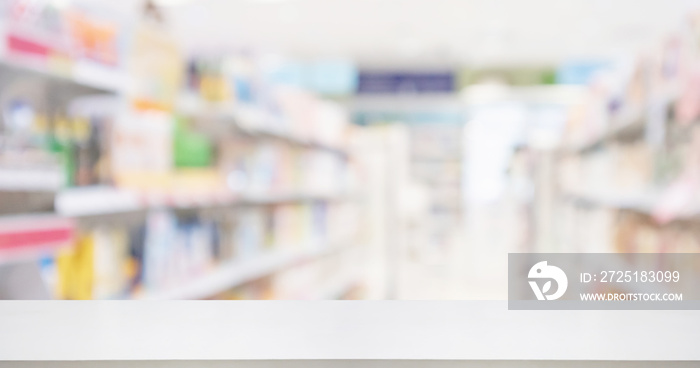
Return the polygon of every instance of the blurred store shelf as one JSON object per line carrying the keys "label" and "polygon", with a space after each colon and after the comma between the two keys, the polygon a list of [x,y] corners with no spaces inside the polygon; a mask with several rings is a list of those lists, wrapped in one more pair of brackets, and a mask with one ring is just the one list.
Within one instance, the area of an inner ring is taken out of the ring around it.
{"label": "blurred store shelf", "polygon": [[700,217],[700,204],[688,203],[681,208],[677,208],[670,212],[663,209],[664,201],[663,196],[658,193],[652,193],[640,195],[634,195],[619,193],[611,193],[596,195],[566,193],[561,197],[564,199],[578,205],[585,206],[600,207],[615,210],[627,210],[654,217],[663,212],[663,222],[690,220]]}
{"label": "blurred store shelf", "polygon": [[[136,296],[137,299],[152,300],[171,300],[204,299],[215,295],[220,292],[233,288],[266,276],[287,267],[303,262],[308,261],[347,247],[347,244],[321,247],[296,252],[288,251],[279,251],[257,255],[235,261],[219,266],[211,272],[192,281],[165,291],[155,292],[149,292]],[[327,295],[335,295],[343,286],[333,283],[333,287],[326,292],[321,295],[322,299]],[[343,285],[348,285],[347,279],[343,279]]]}
{"label": "blurred store shelf", "polygon": [[258,205],[298,202],[323,201],[347,201],[355,199],[359,197],[351,193],[314,192],[299,192],[297,193],[281,193],[277,194],[273,193],[269,194],[247,195],[239,195],[234,202],[243,204]]}
{"label": "blurred store shelf", "polygon": [[112,70],[94,63],[81,61],[74,64],[72,72],[72,80],[76,83],[96,89],[111,93],[119,94],[127,91],[129,87],[130,79],[127,74],[119,71]]}
{"label": "blurred store shelf", "polygon": [[634,195],[613,193],[609,193],[602,195],[593,195],[583,194],[565,193],[564,198],[575,203],[587,206],[605,207],[615,209],[622,209],[634,211],[646,214],[652,214],[658,201],[658,195],[654,194],[644,195]]}
{"label": "blurred store shelf", "polygon": [[580,154],[585,153],[605,143],[612,141],[626,138],[632,136],[642,136],[646,125],[646,121],[640,109],[632,109],[615,120],[600,134],[581,143],[575,144],[563,150],[567,154]]}
{"label": "blurred store shelf", "polygon": [[[189,54],[166,28],[133,22],[89,4],[24,4],[0,9],[0,81],[4,111],[0,124],[0,213],[16,217],[0,217],[0,263],[31,260],[52,298],[71,300],[108,299],[134,296],[145,299],[264,298],[274,294],[327,299],[342,296],[357,283],[357,275],[349,275],[343,265],[351,263],[346,253],[328,254],[352,244],[359,227],[356,188],[355,166],[349,162],[349,144],[353,127],[346,107],[307,88],[284,89],[275,78],[265,76],[263,56]],[[245,71],[227,67],[245,62]],[[307,278],[319,282],[284,282]],[[13,281],[0,279],[0,289]],[[53,255],[61,246],[69,249]]]}
{"label": "blurred store shelf", "polygon": [[70,246],[75,230],[75,225],[72,220],[50,214],[39,214],[33,215],[0,217],[0,264],[4,263],[31,260],[35,260],[43,256],[50,255],[59,249]]}
{"label": "blurred store shelf", "polygon": [[252,137],[281,140],[291,144],[331,152],[346,158],[349,154],[345,149],[335,145],[322,142],[290,131],[279,123],[279,117],[261,108],[246,106],[235,106],[213,103],[207,103],[194,99],[182,99],[179,104],[181,113],[189,116],[208,121],[223,122],[230,124],[240,132]]}
{"label": "blurred store shelf", "polygon": [[[27,41],[31,36],[27,37],[26,29],[22,30],[15,29],[11,32],[10,27],[3,26],[0,30],[0,39],[2,43],[0,50],[0,79],[5,83],[16,81],[27,83],[34,81],[39,81],[51,91],[56,91],[64,97],[77,94],[103,93],[116,94],[124,93],[128,87],[130,79],[127,73],[115,67],[102,65],[86,58],[82,59],[58,53],[53,58],[44,55],[46,45],[35,45]],[[13,46],[17,49],[12,50],[12,42],[22,44]]]}
{"label": "blurred store shelf", "polygon": [[15,56],[11,57],[4,57],[0,53],[0,73],[7,81],[8,77],[22,81],[39,80],[48,85],[64,92],[69,91],[80,93],[102,93],[119,94],[124,92],[127,88],[127,77],[124,73],[112,70],[86,62],[73,63],[51,68],[45,63],[36,61],[29,58]]}
{"label": "blurred store shelf", "polygon": [[62,170],[58,169],[44,168],[40,169],[32,168],[0,168],[0,191],[20,191],[24,192],[35,191],[51,192],[59,190],[64,184],[65,180],[65,176]]}
{"label": "blurred store shelf", "polygon": [[183,209],[192,208],[201,208],[240,205],[266,205],[299,202],[347,200],[355,197],[351,195],[342,193],[316,192],[273,193],[267,194],[248,195],[242,194],[236,195],[230,192],[172,193],[140,193],[133,191],[109,187],[87,187],[83,188],[68,189],[61,191],[56,195],[55,204],[56,212],[61,215],[72,217],[80,217],[106,215],[149,210],[159,208]]}

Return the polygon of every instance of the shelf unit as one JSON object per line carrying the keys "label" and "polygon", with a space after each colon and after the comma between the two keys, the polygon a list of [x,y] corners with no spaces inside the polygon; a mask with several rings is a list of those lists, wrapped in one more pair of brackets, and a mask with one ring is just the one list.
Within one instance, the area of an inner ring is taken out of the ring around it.
{"label": "shelf unit", "polygon": [[[589,206],[630,211],[645,215],[652,217],[656,216],[659,210],[660,195],[656,193],[652,194],[632,196],[625,194],[617,194],[609,193],[605,195],[597,195],[575,194],[567,193],[562,195],[562,199],[583,206]],[[682,210],[675,212],[672,217],[665,220],[665,222],[685,221],[695,219],[700,216],[700,205],[690,205]]]}
{"label": "shelf unit", "polygon": [[[126,74],[119,70],[107,68],[86,60],[75,60],[59,64],[37,58],[6,53],[5,46],[6,32],[3,25],[0,29],[0,37],[3,43],[0,47],[0,78],[5,86],[15,82],[31,85],[32,80],[40,82],[45,93],[51,93],[58,101],[70,96],[86,94],[99,94],[120,95],[129,88],[130,80]],[[57,250],[69,247],[77,228],[76,220],[52,213],[0,217],[0,264],[36,261],[40,258],[54,254]],[[13,167],[0,167],[0,192],[40,193],[50,194],[59,190],[64,186],[65,178],[63,170],[55,168],[29,168]]]}
{"label": "shelf unit", "polygon": [[[661,207],[665,196],[664,190],[668,188],[661,188],[650,192],[638,194],[620,193],[613,191],[596,194],[565,192],[561,193],[561,199],[578,205],[599,207],[631,211],[654,217]],[[561,150],[564,154],[584,156],[593,149],[619,139],[623,135],[634,131],[637,138],[642,137],[646,127],[646,118],[636,118],[633,123],[615,128],[584,145]],[[700,204],[690,203],[681,210],[676,211],[664,222],[670,222],[694,219],[700,215]]]}
{"label": "shelf unit", "polygon": [[577,204],[600,207],[614,208],[634,211],[650,215],[654,214],[655,205],[658,201],[658,195],[642,195],[632,196],[625,194],[618,194],[610,193],[603,195],[591,195],[567,193],[563,195],[563,199],[573,202]]}
{"label": "shelf unit", "polygon": [[[294,252],[286,251],[275,251],[256,255],[246,258],[229,262],[221,265],[215,269],[191,281],[170,289],[157,292],[146,292],[141,295],[137,295],[135,299],[148,300],[169,300],[202,299],[212,296],[222,291],[236,287],[274,273],[284,268],[303,262],[315,259],[346,248],[347,244],[328,246]],[[327,296],[337,295],[336,291],[345,287],[349,281],[345,276],[339,286],[336,282],[327,292],[323,292],[319,295],[322,300]]]}
{"label": "shelf unit", "polygon": [[50,69],[47,64],[28,57],[11,56],[3,55],[0,51],[0,73],[6,73],[15,78],[41,79],[56,87],[77,89],[85,93],[99,93],[120,94],[125,92],[129,88],[128,76],[121,72],[111,70],[89,62],[75,62],[61,68]]}
{"label": "shelf unit", "polygon": [[242,194],[237,195],[227,191],[196,194],[197,195],[179,194],[164,195],[156,193],[142,193],[109,187],[89,187],[62,190],[56,194],[55,207],[58,214],[69,217],[84,217],[109,215],[132,212],[138,212],[161,208],[176,209],[190,209],[220,207],[265,205],[320,201],[336,201],[352,199],[353,195],[347,194],[321,193],[277,193],[250,195]]}
{"label": "shelf unit", "polygon": [[[559,149],[560,159],[564,159],[568,156],[576,156],[583,158],[597,149],[616,142],[637,142],[646,137],[649,121],[644,109],[640,106],[625,110],[609,122],[607,129],[582,143],[566,145]],[[660,189],[652,193],[634,194],[610,192],[592,195],[588,194],[565,192],[561,194],[561,198],[578,204],[621,209],[653,216],[663,196]],[[700,208],[693,208],[675,215],[673,220],[682,220],[695,217]],[[673,88],[661,97],[655,97],[659,101],[673,101],[679,97],[679,92],[677,88]]]}
{"label": "shelf unit", "polygon": [[36,169],[0,168],[0,191],[30,192],[54,192],[60,189],[64,183],[64,175],[60,170],[54,169],[44,169],[40,170]]}
{"label": "shelf unit", "polygon": [[[234,192],[221,183],[214,189],[195,190],[188,187],[164,190],[138,190],[105,186],[65,188],[67,173],[60,169],[52,170],[33,168],[0,167],[0,193],[9,196],[18,191],[24,193],[7,212],[29,211],[24,203],[33,202],[41,192],[41,203],[34,206],[53,213],[45,215],[27,215],[21,220],[29,232],[19,234],[12,229],[18,222],[10,218],[0,218],[0,263],[18,260],[34,262],[72,243],[90,242],[97,232],[122,232],[127,233],[137,227],[130,219],[127,224],[120,224],[126,215],[141,221],[143,212],[150,216],[154,210],[164,210],[175,219],[174,234],[190,234],[209,226],[217,232],[216,240],[203,240],[198,245],[224,241],[217,237],[226,237],[227,247],[234,248],[237,220],[253,222],[253,232],[270,231],[266,222],[263,230],[257,229],[261,216],[276,216],[275,220],[298,214],[308,217],[292,223],[302,228],[297,235],[287,231],[278,231],[281,240],[311,237],[314,243],[325,242],[330,235],[323,233],[323,242],[317,239],[319,231],[329,226],[314,217],[330,213],[344,215],[344,205],[334,206],[340,202],[353,201],[358,197],[342,185],[313,186],[319,190],[296,190],[272,192]],[[68,115],[75,113],[72,97],[98,94],[124,97],[114,104],[116,109],[129,109],[127,101],[131,96],[149,106],[169,106],[149,99],[155,96],[140,96],[141,82],[121,71],[111,69],[83,59],[53,60],[40,54],[32,56],[6,51],[3,43],[0,47],[0,81],[17,84],[36,83],[41,86],[37,99],[54,107],[70,107]],[[203,298],[274,273],[282,269],[307,260],[317,259],[340,248],[332,244],[310,250],[298,244],[265,253],[258,249],[250,256],[241,258],[230,249],[208,256],[221,265],[173,290],[150,291],[142,295],[143,299],[172,299]],[[285,125],[284,118],[262,107],[207,103],[197,99],[184,98],[175,102],[175,110],[198,121],[216,122],[217,129],[225,128],[227,134],[237,132],[244,138],[259,143],[270,141],[301,148],[297,151],[316,150],[336,155],[342,160],[349,160],[349,151],[340,144],[331,144],[293,130],[278,128]],[[338,295],[355,283],[358,277],[341,274],[312,298],[326,298]],[[43,233],[45,218],[52,220],[55,228],[62,230],[60,238],[43,239],[37,235]],[[251,213],[253,218],[237,219],[238,211],[223,213],[231,207],[243,207],[241,217]],[[13,31],[0,25],[0,40]],[[324,131],[335,137],[340,130]],[[247,239],[258,239],[254,236],[239,235]],[[336,163],[335,167],[342,168],[341,160]],[[300,249],[294,252],[281,249]],[[79,250],[82,244],[73,244]],[[11,230],[3,228],[7,223]]]}
{"label": "shelf unit", "polygon": [[241,106],[235,106],[222,103],[209,103],[191,98],[183,98],[179,104],[179,112],[186,116],[193,117],[200,120],[228,124],[237,131],[250,137],[264,139],[272,139],[281,140],[290,144],[334,153],[347,159],[349,152],[344,148],[328,144],[294,133],[282,128],[276,128],[278,118],[259,107]]}
{"label": "shelf unit", "polygon": [[[55,213],[14,218],[0,218],[0,263],[13,262],[35,262],[39,259],[53,254],[59,249],[70,246],[84,219],[95,217],[99,223],[99,217],[162,209],[204,209],[237,206],[258,206],[325,201],[330,202],[354,200],[356,196],[349,193],[319,192],[235,193],[226,190],[197,193],[145,193],[105,186],[70,188],[64,188],[64,174],[59,170],[1,168],[0,173],[0,192],[41,192],[54,196]],[[293,252],[280,251],[229,261],[192,281],[174,289],[144,293],[139,299],[151,300],[204,298],[274,273],[297,263],[315,259],[340,249],[340,247],[326,244],[323,248]],[[19,80],[23,78],[37,79],[49,85],[49,91],[68,89],[78,94],[91,93],[121,94],[127,91],[129,83],[126,75],[112,73],[88,63],[74,63],[61,70],[49,69],[37,61],[5,58],[0,61],[0,73],[6,73]],[[191,104],[184,104],[182,110],[199,120],[214,120],[241,133],[248,138],[258,140],[274,140],[301,147],[329,152],[345,159],[350,158],[347,149],[324,143],[283,130],[273,128],[276,117],[258,108],[233,108],[229,106],[198,103],[193,110]],[[312,299],[327,299],[343,295],[358,282],[358,275],[342,275],[325,285]],[[15,228],[18,223],[26,225],[26,232],[8,231],[5,227]],[[47,232],[61,235],[50,239],[40,237]]]}
{"label": "shelf unit", "polygon": [[623,115],[612,123],[609,127],[600,134],[581,143],[572,145],[561,150],[564,154],[584,154],[591,151],[597,147],[608,142],[631,136],[641,136],[646,126],[646,120],[639,109],[633,109],[625,115]]}
{"label": "shelf unit", "polygon": [[[700,61],[697,52],[697,35],[687,31],[687,23],[674,36],[678,36],[678,43],[674,47],[661,43],[653,46],[652,52],[641,55],[635,63],[611,67],[592,80],[590,91],[572,110],[564,135],[566,144],[557,151],[560,178],[556,214],[546,220],[555,227],[558,237],[556,251],[630,253],[694,253],[700,250],[696,232],[700,209],[697,173],[698,157],[698,107],[693,95],[696,86],[688,82],[696,77],[695,67]],[[628,269],[625,264],[611,265]],[[591,137],[583,141],[574,138]],[[663,257],[659,257],[659,264],[663,264]]]}
{"label": "shelf unit", "polygon": [[416,225],[406,224],[407,237],[404,255],[408,260],[412,257],[408,254],[415,253],[420,262],[444,262],[463,240],[462,233],[464,211],[463,192],[464,146],[464,126],[460,123],[448,123],[430,122],[425,124],[408,124],[409,147],[406,154],[407,164],[406,171],[409,179],[420,191],[420,219]]}

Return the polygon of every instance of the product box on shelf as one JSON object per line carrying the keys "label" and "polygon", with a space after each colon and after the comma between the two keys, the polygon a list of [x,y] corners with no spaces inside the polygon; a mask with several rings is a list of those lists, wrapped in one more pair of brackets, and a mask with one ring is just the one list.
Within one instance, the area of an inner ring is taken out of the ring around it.
{"label": "product box on shelf", "polygon": [[76,84],[103,90],[120,91],[123,85],[125,53],[128,33],[120,15],[114,12],[105,12],[104,9],[84,1],[74,1],[68,6],[62,6],[54,2],[39,1],[7,0],[0,3],[0,17],[4,26],[0,32],[0,40],[4,54],[0,63],[4,66],[12,66],[19,72],[37,72],[47,77],[57,77]]}

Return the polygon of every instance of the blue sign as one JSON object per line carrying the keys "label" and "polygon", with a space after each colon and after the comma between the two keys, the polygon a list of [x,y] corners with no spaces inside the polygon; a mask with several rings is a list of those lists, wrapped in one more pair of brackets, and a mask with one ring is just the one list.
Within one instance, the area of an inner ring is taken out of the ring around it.
{"label": "blue sign", "polygon": [[297,87],[323,95],[331,95],[335,96],[352,94],[356,91],[358,74],[356,68],[352,63],[345,61],[319,61],[311,63],[289,62],[278,65],[269,71],[266,76],[269,82],[273,84],[279,84]]}
{"label": "blue sign", "polygon": [[603,62],[582,62],[571,62],[561,65],[556,72],[556,82],[559,84],[564,84],[583,85],[587,84],[596,73],[609,65]]}
{"label": "blue sign", "polygon": [[449,71],[445,72],[375,72],[362,71],[359,76],[358,94],[413,94],[436,93],[454,93],[456,82],[455,74]]}
{"label": "blue sign", "polygon": [[324,61],[314,63],[309,69],[307,78],[308,88],[322,95],[335,96],[353,94],[357,87],[357,83],[358,75],[357,70],[353,64],[349,62],[339,61]]}
{"label": "blue sign", "polygon": [[447,124],[462,124],[466,121],[464,114],[456,111],[427,111],[405,112],[376,111],[374,112],[356,112],[353,116],[355,124],[364,125],[394,123],[398,122],[406,124],[418,124],[427,123],[434,124],[438,123]]}

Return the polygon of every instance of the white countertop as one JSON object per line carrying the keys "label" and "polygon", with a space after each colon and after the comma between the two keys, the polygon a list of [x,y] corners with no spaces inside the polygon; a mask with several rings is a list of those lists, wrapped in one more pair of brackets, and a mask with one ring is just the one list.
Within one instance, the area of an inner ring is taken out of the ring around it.
{"label": "white countertop", "polygon": [[396,360],[411,359],[434,360],[571,360],[599,361],[622,360],[700,360],[700,311],[508,311],[506,302],[457,301],[447,302],[348,301],[326,302],[292,302],[146,301],[72,302],[0,301],[0,360],[93,361],[116,360],[210,360],[272,360],[339,359]]}

